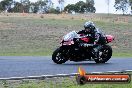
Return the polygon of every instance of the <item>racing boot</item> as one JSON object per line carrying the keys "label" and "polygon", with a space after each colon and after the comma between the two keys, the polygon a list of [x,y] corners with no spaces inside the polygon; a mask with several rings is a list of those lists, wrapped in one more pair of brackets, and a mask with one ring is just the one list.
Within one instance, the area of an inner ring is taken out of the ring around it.
{"label": "racing boot", "polygon": [[93,49],[93,54],[96,60],[97,58],[98,60],[99,54],[98,49],[96,48]]}
{"label": "racing boot", "polygon": [[99,58],[99,51],[101,48],[101,46],[98,46],[93,49],[93,54],[96,60],[97,59]]}

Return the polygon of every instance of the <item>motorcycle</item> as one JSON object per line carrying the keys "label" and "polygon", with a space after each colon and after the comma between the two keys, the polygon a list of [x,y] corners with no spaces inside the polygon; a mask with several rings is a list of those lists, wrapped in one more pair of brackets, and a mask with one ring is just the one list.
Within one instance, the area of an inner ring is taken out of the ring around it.
{"label": "motorcycle", "polygon": [[[105,42],[100,42],[97,44],[88,44],[89,40],[87,35],[82,36],[79,34],[78,34],[74,31],[73,31],[69,33],[64,36],[63,37],[63,38],[60,44],[62,45],[54,51],[52,55],[52,59],[54,63],[59,64],[65,63],[65,62],[69,60],[72,61],[76,62],[83,61],[95,61],[97,63],[104,63],[106,62],[111,58],[112,54],[112,47],[107,44],[111,42],[115,39],[114,38],[112,35],[106,35],[99,39],[104,39],[103,40]],[[95,52],[98,47],[98,56],[99,57],[95,56]],[[99,40],[101,41],[103,41],[101,40]]]}

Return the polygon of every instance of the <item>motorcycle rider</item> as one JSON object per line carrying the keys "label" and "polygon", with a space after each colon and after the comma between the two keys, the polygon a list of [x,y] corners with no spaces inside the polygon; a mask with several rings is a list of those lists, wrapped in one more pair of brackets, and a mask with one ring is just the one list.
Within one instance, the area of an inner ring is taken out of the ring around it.
{"label": "motorcycle rider", "polygon": [[[78,34],[83,35],[83,36],[85,35],[91,40],[87,43],[91,44],[96,45],[99,41],[102,33],[100,32],[98,28],[96,28],[94,23],[90,21],[86,22],[85,22],[84,26],[84,30],[79,31]],[[100,46],[97,46],[97,47],[93,49],[93,51],[96,59],[97,57],[98,59],[99,52],[98,52],[100,48]],[[85,45],[86,45],[86,44],[85,43]],[[84,45],[84,47],[85,47],[85,46]]]}

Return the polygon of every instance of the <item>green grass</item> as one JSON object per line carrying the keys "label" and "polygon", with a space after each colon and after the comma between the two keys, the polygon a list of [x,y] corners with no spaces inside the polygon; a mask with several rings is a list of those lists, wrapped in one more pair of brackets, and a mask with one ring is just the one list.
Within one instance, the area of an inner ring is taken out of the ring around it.
{"label": "green grass", "polygon": [[115,54],[114,52],[112,56],[115,57],[132,57],[132,53],[122,53],[118,52],[120,53],[117,52]]}
{"label": "green grass", "polygon": [[78,85],[76,81],[76,78],[74,77],[64,77],[66,78],[61,77],[59,78],[51,78],[43,80],[27,80],[11,81],[6,80],[8,81],[0,81],[0,88],[132,88],[132,82],[128,83],[116,84],[117,83],[108,84],[104,83],[106,84],[102,83],[104,84],[92,84]]}
{"label": "green grass", "polygon": [[[67,16],[55,15],[54,17],[48,18],[48,16],[43,18],[37,17],[8,17],[10,16],[4,17],[0,17],[0,55],[3,56],[47,56],[51,55],[54,50],[59,46],[59,43],[63,35],[73,30],[79,31],[79,30],[83,29],[83,25],[85,21],[90,20],[94,21],[96,24],[96,26],[103,30],[104,33],[114,35],[116,40],[109,44],[113,47],[114,54],[113,52],[113,56],[119,57],[121,56],[128,57],[132,57],[131,53],[132,53],[132,27],[132,21],[131,17],[127,16],[129,17],[129,22],[125,22],[121,21],[118,22],[114,21],[118,16],[119,15],[109,15],[93,14],[93,18],[90,17],[92,17],[91,13],[90,16],[86,15],[65,15]],[[120,16],[119,17],[124,18],[128,18],[126,17]],[[57,17],[61,16],[60,17],[60,18]]]}

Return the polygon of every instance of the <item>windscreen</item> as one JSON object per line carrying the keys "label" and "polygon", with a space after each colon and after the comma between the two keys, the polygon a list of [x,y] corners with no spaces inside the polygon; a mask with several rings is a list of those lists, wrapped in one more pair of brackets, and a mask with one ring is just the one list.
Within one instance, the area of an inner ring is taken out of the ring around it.
{"label": "windscreen", "polygon": [[74,40],[72,39],[74,38],[79,38],[79,35],[74,31],[71,32],[67,34],[63,37],[64,41]]}

